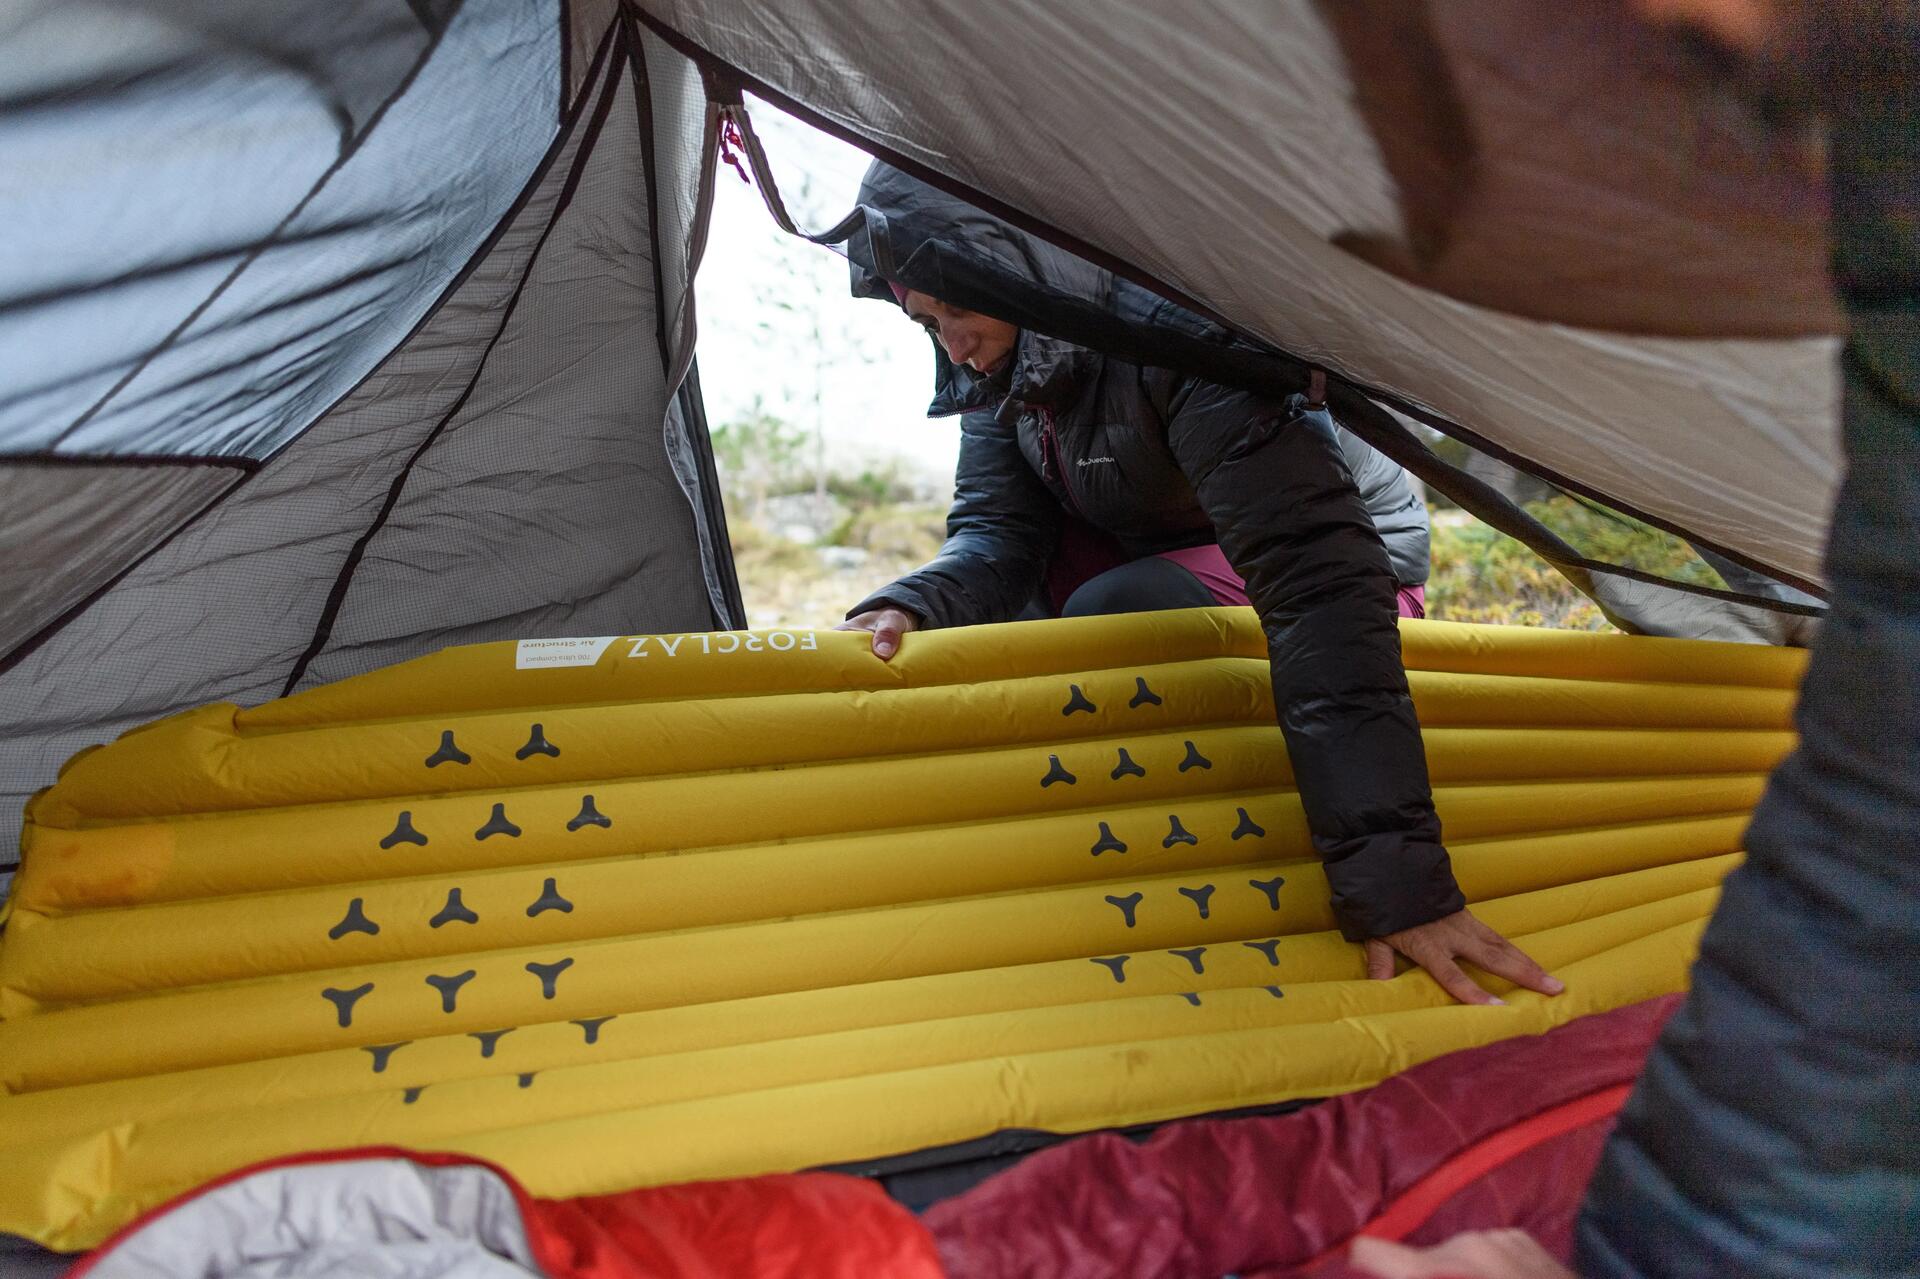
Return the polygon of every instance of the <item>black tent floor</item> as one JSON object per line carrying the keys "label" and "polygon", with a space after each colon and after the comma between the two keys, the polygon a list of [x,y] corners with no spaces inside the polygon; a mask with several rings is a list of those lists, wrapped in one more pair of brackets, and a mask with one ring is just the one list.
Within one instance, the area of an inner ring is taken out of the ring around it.
{"label": "black tent floor", "polygon": [[76,1255],[53,1252],[30,1240],[17,1236],[0,1233],[0,1279],[51,1279],[62,1274],[79,1259]]}
{"label": "black tent floor", "polygon": [[[944,1200],[967,1191],[996,1174],[1016,1166],[1032,1154],[1086,1134],[1060,1134],[1031,1129],[1006,1129],[975,1139],[874,1160],[831,1165],[820,1169],[876,1179],[894,1200],[915,1213],[921,1213]],[[1188,1122],[1193,1119],[1226,1120],[1278,1116],[1296,1111],[1317,1103],[1309,1099],[1209,1113],[1171,1122]],[[1156,1123],[1101,1130],[1142,1142],[1165,1125]]]}

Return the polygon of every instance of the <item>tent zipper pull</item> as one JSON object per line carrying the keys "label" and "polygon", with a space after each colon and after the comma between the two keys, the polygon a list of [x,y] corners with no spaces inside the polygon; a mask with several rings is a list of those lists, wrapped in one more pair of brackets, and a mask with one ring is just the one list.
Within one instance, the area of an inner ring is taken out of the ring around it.
{"label": "tent zipper pull", "polygon": [[745,143],[737,125],[731,115],[722,113],[718,142],[720,155],[723,162],[735,170],[743,182],[751,186],[751,180],[743,163],[732,148],[737,146],[744,149]]}

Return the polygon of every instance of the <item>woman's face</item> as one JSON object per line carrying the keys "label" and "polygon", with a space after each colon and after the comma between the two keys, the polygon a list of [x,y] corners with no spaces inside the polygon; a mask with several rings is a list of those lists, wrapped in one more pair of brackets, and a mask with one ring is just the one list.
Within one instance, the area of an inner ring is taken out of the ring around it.
{"label": "woman's face", "polygon": [[980,373],[992,373],[1003,363],[1012,351],[1019,330],[1009,323],[947,304],[920,292],[909,291],[901,303],[908,316],[934,336],[952,363],[964,364]]}

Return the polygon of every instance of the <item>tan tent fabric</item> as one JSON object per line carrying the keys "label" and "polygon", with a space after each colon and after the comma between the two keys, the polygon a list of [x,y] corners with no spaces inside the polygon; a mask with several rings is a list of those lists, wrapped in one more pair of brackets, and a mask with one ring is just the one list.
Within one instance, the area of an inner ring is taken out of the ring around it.
{"label": "tan tent fabric", "polygon": [[[1837,475],[1835,349],[1814,253],[1821,227],[1813,162],[1787,145],[1738,133],[1677,59],[1655,66],[1611,8],[1592,9],[1593,42],[1540,45],[1525,5],[1427,7],[1427,18],[1368,67],[1364,94],[1340,38],[1313,4],[1054,5],[1030,0],[930,0],[926,4],[643,0],[651,18],[771,96],[880,151],[961,184],[1198,302],[1252,334],[1466,428],[1535,465],[1786,573],[1814,582]],[[1497,169],[1456,163],[1451,176],[1409,187],[1463,138],[1507,139],[1531,129],[1539,144],[1507,150]],[[1452,86],[1434,107],[1460,126],[1375,133],[1369,117],[1418,122],[1414,74]],[[1671,311],[1646,310],[1635,279],[1672,277]],[[1716,155],[1737,141],[1732,169],[1700,169],[1707,141]],[[1535,60],[1547,80],[1530,86],[1506,73]],[[1369,264],[1365,257],[1473,300],[1462,301]],[[1564,312],[1598,329],[1528,317]],[[1596,161],[1620,153],[1646,161],[1626,168]]]}

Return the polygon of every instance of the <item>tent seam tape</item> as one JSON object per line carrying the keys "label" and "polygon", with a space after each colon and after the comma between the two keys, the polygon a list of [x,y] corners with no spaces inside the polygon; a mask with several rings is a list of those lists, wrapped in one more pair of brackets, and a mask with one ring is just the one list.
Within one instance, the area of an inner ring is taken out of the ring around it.
{"label": "tent seam tape", "polygon": [[570,96],[572,67],[572,41],[573,27],[570,0],[556,0],[559,31],[558,41],[559,79],[556,108],[556,127],[565,126],[571,106]]}
{"label": "tent seam tape", "polygon": [[15,466],[37,466],[87,468],[136,467],[215,467],[251,472],[258,470],[264,464],[258,460],[238,455],[176,454],[63,454],[43,452],[12,454],[0,453],[0,467]]}

